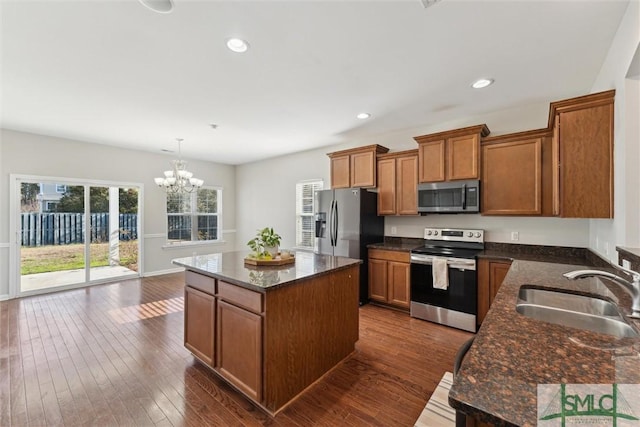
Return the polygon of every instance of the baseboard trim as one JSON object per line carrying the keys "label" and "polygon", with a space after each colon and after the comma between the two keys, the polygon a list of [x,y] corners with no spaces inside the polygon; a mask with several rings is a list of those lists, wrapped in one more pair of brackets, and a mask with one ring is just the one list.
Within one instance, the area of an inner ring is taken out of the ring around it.
{"label": "baseboard trim", "polygon": [[3,294],[5,295],[0,295],[0,301],[3,301],[11,299],[9,298],[11,297],[7,294]]}
{"label": "baseboard trim", "polygon": [[150,272],[145,272],[143,276],[144,277],[149,277],[170,274],[183,272],[185,269],[181,267],[170,269],[169,269]]}

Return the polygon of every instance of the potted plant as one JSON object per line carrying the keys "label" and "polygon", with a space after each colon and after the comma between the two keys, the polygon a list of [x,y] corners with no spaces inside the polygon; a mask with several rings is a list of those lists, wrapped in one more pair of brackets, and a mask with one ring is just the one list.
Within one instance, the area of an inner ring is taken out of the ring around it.
{"label": "potted plant", "polygon": [[268,259],[272,259],[276,257],[281,241],[281,236],[275,232],[273,228],[266,227],[261,230],[258,230],[256,236],[246,244],[251,248],[253,252],[251,255],[256,258]]}

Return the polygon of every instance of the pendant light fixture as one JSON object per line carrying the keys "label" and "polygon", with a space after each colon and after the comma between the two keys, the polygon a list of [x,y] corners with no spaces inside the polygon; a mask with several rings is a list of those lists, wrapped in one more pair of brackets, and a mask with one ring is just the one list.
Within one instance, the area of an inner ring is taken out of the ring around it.
{"label": "pendant light fixture", "polygon": [[177,138],[179,153],[179,159],[171,161],[172,169],[164,172],[164,177],[158,177],[154,179],[155,183],[160,187],[164,189],[166,193],[171,194],[191,193],[202,187],[204,181],[200,179],[193,177],[193,173],[189,172],[186,168],[187,162],[181,159],[181,144],[184,139]]}

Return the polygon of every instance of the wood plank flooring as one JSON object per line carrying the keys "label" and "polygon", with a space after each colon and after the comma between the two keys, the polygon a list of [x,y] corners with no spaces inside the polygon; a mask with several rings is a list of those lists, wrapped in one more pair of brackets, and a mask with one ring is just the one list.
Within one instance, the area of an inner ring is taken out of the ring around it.
{"label": "wood plank flooring", "polygon": [[471,334],[409,317],[404,313],[370,305],[360,308],[360,338],[354,354],[315,384],[273,419],[255,406],[193,358],[183,345],[183,274],[172,274],[0,302],[0,426],[100,425],[175,426],[255,426],[259,425],[280,426],[412,426],[445,371],[452,371],[455,352]]}

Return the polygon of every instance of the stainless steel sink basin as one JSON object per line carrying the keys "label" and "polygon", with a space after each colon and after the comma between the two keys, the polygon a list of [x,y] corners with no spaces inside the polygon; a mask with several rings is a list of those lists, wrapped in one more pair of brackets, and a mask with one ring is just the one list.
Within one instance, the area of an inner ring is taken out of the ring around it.
{"label": "stainless steel sink basin", "polygon": [[579,295],[556,291],[532,288],[523,286],[519,291],[516,311],[525,316],[555,324],[576,328],[619,337],[636,337],[640,335],[626,320],[615,304],[601,298]]}

